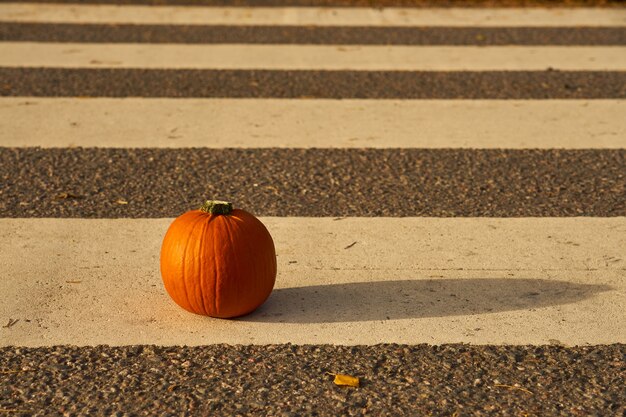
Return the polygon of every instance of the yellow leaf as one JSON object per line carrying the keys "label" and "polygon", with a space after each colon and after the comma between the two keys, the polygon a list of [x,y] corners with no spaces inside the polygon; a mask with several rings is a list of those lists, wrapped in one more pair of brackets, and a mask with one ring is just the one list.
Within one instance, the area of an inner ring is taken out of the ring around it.
{"label": "yellow leaf", "polygon": [[341,374],[335,374],[334,383],[337,385],[342,386],[346,386],[359,387],[359,382],[360,384],[359,378]]}

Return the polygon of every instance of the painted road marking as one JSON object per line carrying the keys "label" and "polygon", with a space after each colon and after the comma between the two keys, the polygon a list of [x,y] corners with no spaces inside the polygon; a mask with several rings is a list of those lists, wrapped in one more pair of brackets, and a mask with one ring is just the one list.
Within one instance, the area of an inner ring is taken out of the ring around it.
{"label": "painted road marking", "polygon": [[0,66],[10,67],[85,68],[205,69],[323,70],[396,71],[541,71],[549,69],[562,70],[614,71],[626,70],[626,47],[618,46],[379,46],[278,45],[208,44],[192,45],[170,44],[112,44],[1,42],[0,47]]}
{"label": "painted road marking", "polygon": [[626,244],[626,218],[519,219],[354,218],[261,218],[275,238],[279,268],[276,288],[267,303],[254,314],[235,321],[212,319],[187,313],[172,302],[163,290],[158,268],[160,242],[171,219],[0,219],[0,262],[4,267],[4,300],[0,307],[0,317],[20,319],[13,327],[0,329],[1,344],[32,346],[63,344],[89,345],[102,344],[124,345],[129,344],[192,345],[219,343],[244,344],[291,343],[371,344],[385,342],[407,343],[546,344],[556,339],[565,345],[626,343],[626,263],[622,249]]}
{"label": "painted road marking", "polygon": [[51,4],[3,3],[0,7],[0,21],[48,23],[80,23],[226,25],[303,25],[326,26],[397,26],[401,27],[426,26],[521,27],[590,26],[626,26],[626,10],[617,8],[548,8],[488,8],[484,9],[450,8],[340,8],[302,7],[196,7],[117,5],[73,5]]}
{"label": "painted road marking", "polygon": [[2,97],[0,101],[0,118],[3,122],[0,131],[0,146],[11,147],[147,147],[170,148],[197,147],[222,148],[230,147],[253,148],[502,148],[514,149],[531,148],[549,149],[626,148],[626,101],[616,100],[386,100],[378,101],[360,100],[216,99],[192,99],[92,98],[40,98]]}

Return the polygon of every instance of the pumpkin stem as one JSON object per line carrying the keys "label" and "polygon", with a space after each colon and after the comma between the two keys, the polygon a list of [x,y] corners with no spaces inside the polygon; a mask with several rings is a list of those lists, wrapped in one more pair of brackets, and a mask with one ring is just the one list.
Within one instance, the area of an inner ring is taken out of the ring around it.
{"label": "pumpkin stem", "polygon": [[214,200],[207,200],[200,208],[201,211],[211,214],[220,215],[225,215],[230,214],[233,208],[232,203],[224,201]]}

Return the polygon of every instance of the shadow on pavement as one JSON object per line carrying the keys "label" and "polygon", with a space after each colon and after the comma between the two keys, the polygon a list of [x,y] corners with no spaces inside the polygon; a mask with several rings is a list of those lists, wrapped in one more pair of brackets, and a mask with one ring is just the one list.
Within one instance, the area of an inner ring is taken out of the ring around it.
{"label": "shadow on pavement", "polygon": [[605,285],[590,285],[538,279],[486,279],[455,279],[399,280],[322,285],[281,289],[275,289],[270,297],[257,311],[236,320],[258,322],[310,323],[374,321],[390,319],[420,318],[478,314],[532,309],[577,302],[613,288]]}

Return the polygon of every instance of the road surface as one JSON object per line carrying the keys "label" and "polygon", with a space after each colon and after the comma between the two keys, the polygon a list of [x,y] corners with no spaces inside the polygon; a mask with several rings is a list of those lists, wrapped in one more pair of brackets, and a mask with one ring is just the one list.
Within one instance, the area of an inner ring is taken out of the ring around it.
{"label": "road surface", "polygon": [[[390,0],[348,4],[343,0],[238,1],[110,0],[15,3],[0,1],[0,274],[0,413],[4,415],[272,415],[623,416],[626,412],[626,56],[626,10],[615,2],[572,2],[575,8],[519,8],[521,2],[480,3],[463,10],[469,3]],[[182,311],[165,293],[158,270],[159,245],[172,219],[208,199],[226,199],[258,216],[270,230],[277,248],[278,278],[272,297],[253,314],[233,320],[210,319]],[[332,373],[359,376],[360,388],[335,386]]]}

